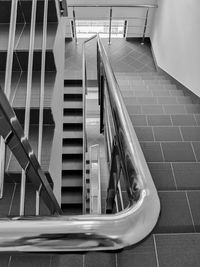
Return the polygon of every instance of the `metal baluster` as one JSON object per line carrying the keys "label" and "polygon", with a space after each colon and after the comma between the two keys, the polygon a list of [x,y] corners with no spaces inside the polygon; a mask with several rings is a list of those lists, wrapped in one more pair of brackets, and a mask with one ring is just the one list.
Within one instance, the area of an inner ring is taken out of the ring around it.
{"label": "metal baluster", "polygon": [[[29,48],[28,68],[27,81],[27,85],[26,104],[25,114],[24,129],[25,135],[28,139],[29,133],[30,115],[31,95],[32,80],[33,62],[33,52],[34,48],[35,32],[36,12],[36,10],[37,0],[32,0],[32,6],[31,25],[30,35]],[[21,185],[20,205],[20,216],[24,216],[25,198],[25,192],[26,178],[26,174],[24,170],[22,170]]]}
{"label": "metal baluster", "polygon": [[111,42],[111,38],[112,24],[112,6],[110,9],[110,13],[109,26],[109,41],[108,43],[110,46]]}
{"label": "metal baluster", "polygon": [[76,19],[75,10],[73,7],[73,21],[74,33],[75,43],[78,44],[77,36],[76,27]]}
{"label": "metal baluster", "polygon": [[148,20],[149,8],[147,8],[145,22],[143,34],[141,45],[144,45],[144,43],[146,31]]}
{"label": "metal baluster", "polygon": [[[6,67],[5,82],[4,91],[8,99],[10,99],[11,85],[12,72],[13,58],[14,45],[15,41],[16,22],[17,16],[17,12],[18,0],[14,1],[12,1],[11,12],[10,21],[9,32],[8,49],[6,63]],[[6,151],[6,147],[3,139],[1,136],[0,141],[0,152],[1,150],[0,157],[0,198],[4,197],[3,196],[4,181],[5,165]]]}

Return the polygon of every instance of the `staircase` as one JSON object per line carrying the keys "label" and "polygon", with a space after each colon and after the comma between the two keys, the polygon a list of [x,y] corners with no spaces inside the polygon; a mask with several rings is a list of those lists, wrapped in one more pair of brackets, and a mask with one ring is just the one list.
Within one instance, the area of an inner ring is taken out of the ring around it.
{"label": "staircase", "polygon": [[82,90],[82,85],[81,81],[65,80],[64,94],[63,99],[63,139],[62,162],[62,195],[61,206],[64,214],[82,214],[83,204],[82,205],[83,177],[83,113]]}
{"label": "staircase", "polygon": [[170,79],[163,75],[154,72],[152,73],[121,73],[116,76],[120,85],[121,91],[137,135],[154,181],[160,196],[162,210],[160,218],[154,232],[155,234],[184,233],[193,233],[199,230],[199,220],[197,216],[199,205],[197,199],[200,194],[198,190],[200,189],[200,181],[199,177],[200,169],[200,132],[199,115],[200,111],[199,98],[186,89],[180,88],[173,84]]}

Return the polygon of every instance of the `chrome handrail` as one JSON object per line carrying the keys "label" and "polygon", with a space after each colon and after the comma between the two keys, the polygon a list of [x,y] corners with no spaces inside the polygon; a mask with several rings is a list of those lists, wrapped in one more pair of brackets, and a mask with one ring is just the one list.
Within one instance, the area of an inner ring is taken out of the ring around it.
{"label": "chrome handrail", "polygon": [[85,47],[86,43],[97,37],[97,35],[95,35],[83,42],[82,49],[82,86],[83,90],[82,92],[83,110],[83,177],[83,192],[82,196],[83,206],[83,214],[85,214],[86,210],[86,204],[85,206],[86,196],[85,188],[86,181],[85,183],[86,165],[85,167],[86,161],[85,154],[87,150],[86,133],[86,103],[87,85],[87,79],[86,66],[86,62]]}
{"label": "chrome handrail", "polygon": [[3,137],[6,144],[10,149],[18,161],[24,171],[26,176],[28,176],[34,187],[36,191],[42,188],[41,192],[44,202],[51,212],[53,214],[62,214],[60,207],[54,195],[49,183],[38,162],[36,157],[22,128],[15,114],[13,109],[9,103],[7,98],[0,86],[0,135]]}
{"label": "chrome handrail", "polygon": [[[126,179],[133,179],[137,186],[139,194],[135,202],[130,198],[130,206],[117,214],[95,215],[63,216],[36,217],[6,218],[0,219],[0,251],[45,251],[49,252],[58,251],[75,251],[98,250],[109,250],[120,249],[126,246],[132,245],[140,241],[148,235],[152,230],[157,222],[160,210],[160,203],[157,192],[136,135],[129,117],[115,77],[103,46],[98,37],[98,42],[101,58],[105,73],[112,113],[115,118],[115,126],[119,126],[116,130],[121,140],[120,143],[123,144],[125,167],[130,167],[129,171],[136,170],[137,178],[131,177],[131,172],[128,172],[129,177]],[[16,119],[12,113],[9,119],[11,126],[15,126]],[[9,127],[7,132],[1,132],[5,139],[8,134],[8,142],[9,140]],[[27,147],[27,141],[23,135],[19,140],[25,141]],[[1,104],[2,102],[0,96],[0,109],[3,111]],[[32,156],[30,149],[28,155]],[[5,117],[8,112],[4,112]]]}
{"label": "chrome handrail", "polygon": [[109,7],[109,8],[118,7],[120,8],[125,7],[132,8],[130,7],[137,8],[156,8],[159,6],[156,4],[129,4],[125,5],[127,4],[120,4],[122,5],[116,4],[69,4],[68,7],[74,7],[72,8],[81,7]]}

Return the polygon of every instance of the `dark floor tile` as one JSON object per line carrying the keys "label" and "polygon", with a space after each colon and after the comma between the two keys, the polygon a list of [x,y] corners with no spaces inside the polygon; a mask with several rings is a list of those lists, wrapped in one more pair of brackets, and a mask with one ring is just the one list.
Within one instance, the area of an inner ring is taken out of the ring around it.
{"label": "dark floor tile", "polygon": [[183,139],[186,141],[200,141],[200,127],[198,126],[194,127],[196,126],[191,127],[187,126],[188,127],[182,127],[180,128],[182,133]]}
{"label": "dark floor tile", "polygon": [[44,255],[40,254],[34,255],[33,254],[19,255],[15,254],[17,255],[12,256],[9,267],[28,267],[26,266],[33,267],[50,267],[51,256],[49,255]]}
{"label": "dark floor tile", "polygon": [[184,162],[186,163],[174,163],[172,164],[176,181],[178,190],[179,189],[200,189],[200,163],[188,163]]}
{"label": "dark floor tile", "polygon": [[155,97],[138,97],[137,100],[139,104],[145,104],[143,105],[148,104],[149,105],[154,104],[152,105],[157,104],[157,98]]}
{"label": "dark floor tile", "polygon": [[3,267],[8,267],[9,265],[9,261],[11,256],[9,254],[1,253],[0,254],[0,266]]}
{"label": "dark floor tile", "polygon": [[196,125],[196,122],[193,114],[187,114],[183,115],[182,114],[178,115],[171,115],[172,122],[174,126],[183,126]]}
{"label": "dark floor tile", "polygon": [[190,143],[182,142],[166,142],[161,144],[164,156],[165,161],[170,162],[195,162],[195,156],[192,147]]}
{"label": "dark floor tile", "polygon": [[200,232],[200,191],[189,191],[188,193],[187,191],[188,201],[189,199],[189,204],[191,209],[192,215],[193,218],[196,231]]}
{"label": "dark floor tile", "polygon": [[110,253],[94,252],[90,252],[85,255],[85,267],[103,267],[101,266],[108,267],[115,267],[116,265],[116,254],[114,253]]}
{"label": "dark floor tile", "polygon": [[193,142],[192,145],[194,149],[194,152],[196,156],[197,161],[200,161],[200,142]]}
{"label": "dark floor tile", "polygon": [[176,188],[172,170],[171,165],[172,164],[166,163],[148,163],[148,166],[150,170],[153,180],[158,191],[159,190],[176,190]]}
{"label": "dark floor tile", "polygon": [[136,134],[140,142],[141,141],[154,141],[154,139],[152,129],[151,127],[134,127]]}
{"label": "dark floor tile", "polygon": [[161,203],[161,213],[157,224],[154,230],[157,233],[173,233],[188,232],[192,232],[194,231],[194,227],[193,225],[185,192],[179,192],[173,191],[175,192],[159,192],[159,195]]}
{"label": "dark floor tile", "polygon": [[163,114],[163,110],[162,105],[143,105],[142,108],[142,114]]}
{"label": "dark floor tile", "polygon": [[130,106],[126,105],[129,115],[130,113],[130,115],[134,114],[132,115],[137,114],[141,114],[141,106],[139,105],[134,105]]}
{"label": "dark floor tile", "polygon": [[200,105],[198,104],[189,104],[185,105],[185,106],[187,113],[200,113]]}
{"label": "dark floor tile", "polygon": [[169,90],[170,95],[173,96],[184,96],[184,94],[182,90]]}
{"label": "dark floor tile", "polygon": [[169,115],[148,115],[147,118],[148,124],[152,126],[170,126],[172,125],[171,120]]}
{"label": "dark floor tile", "polygon": [[64,254],[60,255],[55,255],[53,256],[51,262],[51,266],[49,267],[82,267],[83,265],[83,255],[79,254]]}
{"label": "dark floor tile", "polygon": [[158,104],[177,104],[177,101],[175,97],[169,96],[167,97],[158,97]]}
{"label": "dark floor tile", "polygon": [[197,122],[197,125],[200,125],[200,114],[194,114],[195,118]]}
{"label": "dark floor tile", "polygon": [[166,90],[153,89],[151,90],[153,95],[154,96],[159,96],[157,97],[161,96],[159,97],[164,96],[162,97],[166,96],[170,96],[170,91]]}
{"label": "dark floor tile", "polygon": [[180,104],[191,104],[192,102],[191,98],[188,96],[177,96],[176,99],[179,105]]}
{"label": "dark floor tile", "polygon": [[161,150],[160,143],[150,142],[141,142],[141,147],[144,154],[145,158],[147,162],[162,162],[163,160],[162,152]]}
{"label": "dark floor tile", "polygon": [[133,125],[134,126],[147,126],[147,122],[146,117],[145,115],[131,115],[130,118]]}
{"label": "dark floor tile", "polygon": [[182,140],[179,128],[177,127],[153,127],[154,137],[155,135],[155,141],[182,141]]}
{"label": "dark floor tile", "polygon": [[157,266],[156,262],[156,258],[154,244],[152,234],[151,236],[144,240],[138,244],[127,248],[125,249],[121,252],[117,254],[117,266],[120,267],[155,267]]}
{"label": "dark floor tile", "polygon": [[184,105],[163,105],[164,112],[167,114],[184,114],[186,113]]}
{"label": "dark floor tile", "polygon": [[180,235],[173,234],[175,235],[155,235],[156,244],[158,257],[159,266],[162,267],[199,267],[200,265],[200,255],[199,251],[200,243],[200,235],[194,234],[178,234]]}

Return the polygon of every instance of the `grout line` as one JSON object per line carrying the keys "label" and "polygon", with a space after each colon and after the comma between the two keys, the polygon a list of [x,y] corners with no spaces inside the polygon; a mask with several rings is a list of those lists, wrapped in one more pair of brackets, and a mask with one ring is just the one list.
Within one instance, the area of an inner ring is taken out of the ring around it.
{"label": "grout line", "polygon": [[178,126],[181,137],[182,141],[184,142],[185,141],[183,135],[181,128],[181,126]]}
{"label": "grout line", "polygon": [[194,220],[191,208],[188,196],[187,191],[185,193],[186,197],[189,210],[192,222],[195,233],[196,232],[195,223],[194,225]]}
{"label": "grout line", "polygon": [[199,126],[198,123],[196,116],[196,114],[192,114],[196,123],[197,126]]}
{"label": "grout line", "polygon": [[163,149],[160,141],[159,145],[161,150],[161,153],[163,158],[163,162],[166,162],[164,155]]}
{"label": "grout line", "polygon": [[52,260],[53,256],[51,254],[50,259],[49,267],[53,266],[52,265]]}
{"label": "grout line", "polygon": [[159,267],[159,263],[158,254],[156,242],[155,238],[155,234],[153,234],[153,238],[155,253],[156,259],[157,267]]}
{"label": "grout line", "polygon": [[178,188],[176,180],[174,171],[172,162],[170,162],[170,164],[172,171],[174,181],[176,190],[178,190]]}
{"label": "grout line", "polygon": [[197,155],[196,155],[194,147],[192,142],[190,142],[192,149],[196,162],[198,162]]}
{"label": "grout line", "polygon": [[14,187],[12,196],[9,209],[8,214],[10,216],[11,211],[14,198],[14,197],[16,190],[17,184],[16,182]]}
{"label": "grout line", "polygon": [[83,257],[83,267],[85,267],[85,254],[81,257]]}

